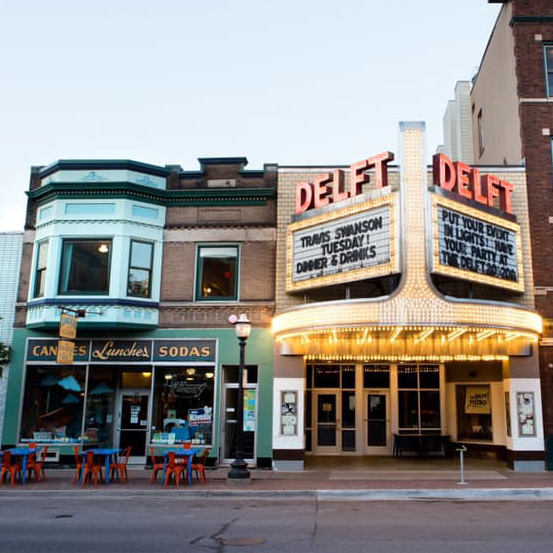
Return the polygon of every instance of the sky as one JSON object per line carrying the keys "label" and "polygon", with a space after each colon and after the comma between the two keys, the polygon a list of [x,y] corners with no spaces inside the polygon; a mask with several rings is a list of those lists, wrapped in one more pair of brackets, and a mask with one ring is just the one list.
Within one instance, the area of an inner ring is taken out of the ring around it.
{"label": "sky", "polygon": [[478,67],[501,5],[481,0],[398,0],[394,1],[352,0],[104,0],[85,2],[63,0],[0,0],[0,231],[22,231],[31,166],[47,165],[59,159],[129,159],[157,165],[179,164],[186,170],[197,170],[199,157],[246,156],[249,169],[262,169],[264,162],[285,165],[345,165],[389,149],[397,154],[398,121],[426,121],[429,156],[442,141],[442,118],[457,81],[470,79]]}

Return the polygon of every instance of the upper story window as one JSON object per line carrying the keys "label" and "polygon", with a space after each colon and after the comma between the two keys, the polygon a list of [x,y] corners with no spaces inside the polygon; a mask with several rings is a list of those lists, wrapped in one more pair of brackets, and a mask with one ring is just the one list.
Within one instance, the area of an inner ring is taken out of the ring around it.
{"label": "upper story window", "polygon": [[553,45],[549,46],[546,46],[544,54],[545,56],[546,85],[546,91],[548,97],[553,97]]}
{"label": "upper story window", "polygon": [[127,294],[130,296],[146,298],[151,297],[151,281],[153,253],[153,243],[131,240],[130,249],[130,257],[128,278],[127,287]]}
{"label": "upper story window", "polygon": [[46,275],[48,251],[48,241],[43,241],[38,244],[38,249],[36,267],[36,273],[33,297],[38,298],[44,296],[45,292]]}
{"label": "upper story window", "polygon": [[59,294],[109,294],[110,258],[112,244],[110,239],[65,239],[63,243],[59,287]]}
{"label": "upper story window", "polygon": [[202,246],[198,248],[197,269],[196,294],[196,300],[236,300],[238,287],[238,246]]}
{"label": "upper story window", "polygon": [[483,123],[482,116],[483,118],[482,109],[480,109],[477,115],[477,124],[478,142],[479,152],[481,155],[484,150],[484,140]]}

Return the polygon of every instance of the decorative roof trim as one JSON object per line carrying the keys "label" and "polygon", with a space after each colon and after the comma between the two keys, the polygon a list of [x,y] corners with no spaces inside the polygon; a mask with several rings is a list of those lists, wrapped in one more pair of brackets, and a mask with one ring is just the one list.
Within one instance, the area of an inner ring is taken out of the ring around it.
{"label": "decorative roof trim", "polygon": [[124,198],[133,199],[163,206],[177,206],[192,205],[196,206],[225,204],[238,205],[265,205],[268,199],[276,196],[276,188],[263,189],[255,188],[193,189],[171,190],[162,190],[127,182],[103,184],[93,184],[91,183],[50,183],[26,192],[29,198],[34,199],[40,204],[62,198]]}
{"label": "decorative roof trim", "polygon": [[131,170],[156,176],[167,177],[171,171],[163,167],[130,160],[58,160],[49,165],[38,169],[38,175],[42,178],[58,171],[67,170],[107,169],[124,170]]}

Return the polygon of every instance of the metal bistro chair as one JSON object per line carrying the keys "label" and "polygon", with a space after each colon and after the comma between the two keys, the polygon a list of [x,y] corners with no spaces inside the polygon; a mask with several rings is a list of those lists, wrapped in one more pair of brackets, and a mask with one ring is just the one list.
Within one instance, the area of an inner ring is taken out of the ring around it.
{"label": "metal bistro chair", "polygon": [[110,478],[113,478],[116,472],[119,479],[123,482],[128,482],[127,466],[131,451],[131,446],[129,446],[123,450],[121,454],[114,463],[110,463],[109,466]]}
{"label": "metal bistro chair", "polygon": [[205,463],[210,452],[210,448],[205,448],[199,457],[195,457],[192,463],[191,468],[193,475],[195,474],[197,480],[205,484],[206,480],[205,479]]}
{"label": "metal bistro chair", "polygon": [[163,471],[164,465],[162,457],[155,454],[154,448],[150,446],[149,449],[150,455],[152,462],[152,474],[150,480],[150,484],[154,483],[157,477],[157,473],[160,471]]}
{"label": "metal bistro chair", "polygon": [[75,470],[73,478],[73,483],[77,483],[83,466],[79,452],[78,447],[79,446],[73,446],[73,450],[75,457],[75,464],[76,462]]}
{"label": "metal bistro chair", "polygon": [[94,482],[94,486],[96,487],[98,483],[98,479],[103,480],[102,469],[102,465],[95,462],[94,451],[90,450],[85,453],[85,458],[82,477],[81,486],[83,486],[88,478]]}
{"label": "metal bistro chair", "polygon": [[18,459],[13,465],[11,455],[9,451],[5,451],[2,458],[2,463],[0,466],[0,486],[3,482],[9,476],[11,476],[11,487],[13,487],[15,481],[15,477],[18,476],[20,481],[22,480],[21,473],[21,463]]}
{"label": "metal bistro chair", "polygon": [[187,463],[177,463],[175,459],[175,452],[171,452],[167,454],[167,462],[165,466],[165,478],[164,487],[165,489],[169,481],[172,474],[173,474],[177,489],[179,487],[179,481],[183,474],[183,472],[186,478],[187,467]]}
{"label": "metal bistro chair", "polygon": [[48,446],[42,446],[39,452],[28,459],[26,465],[29,478],[32,471],[34,471],[38,482],[45,480],[44,465],[48,450]]}

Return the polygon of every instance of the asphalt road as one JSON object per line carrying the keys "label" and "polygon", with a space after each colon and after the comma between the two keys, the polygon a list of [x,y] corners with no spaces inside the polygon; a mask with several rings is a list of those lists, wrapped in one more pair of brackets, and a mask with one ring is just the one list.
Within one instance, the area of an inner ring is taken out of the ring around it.
{"label": "asphalt road", "polygon": [[313,499],[247,501],[186,499],[178,496],[150,497],[146,496],[104,497],[92,494],[78,497],[30,497],[0,496],[0,553],[36,553],[187,552],[302,552],[310,550],[340,552],[452,552],[551,553],[553,549],[553,501],[503,501],[494,503],[477,501],[317,501]]}

